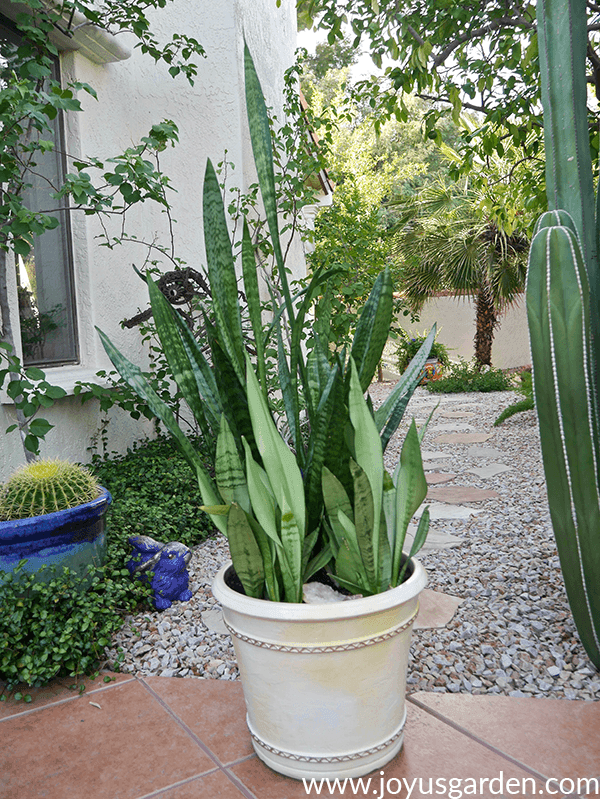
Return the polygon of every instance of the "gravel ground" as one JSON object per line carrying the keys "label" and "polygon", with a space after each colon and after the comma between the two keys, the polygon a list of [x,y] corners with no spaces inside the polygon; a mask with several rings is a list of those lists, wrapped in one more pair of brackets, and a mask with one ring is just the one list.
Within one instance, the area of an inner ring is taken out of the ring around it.
{"label": "gravel ground", "polygon": [[[506,391],[487,394],[431,395],[420,387],[409,405],[407,416],[421,420],[440,402],[423,443],[423,450],[443,453],[447,456],[424,465],[459,475],[449,484],[496,490],[500,497],[467,504],[482,511],[466,520],[432,520],[432,528],[461,538],[461,545],[427,554],[420,558],[429,575],[429,587],[464,599],[446,628],[414,631],[407,690],[479,694],[484,693],[591,700],[600,698],[600,675],[585,655],[570,615],[548,514],[536,419],[533,411],[516,415],[496,429],[491,425],[501,410],[520,396]],[[239,676],[231,640],[220,621],[219,607],[209,590],[215,572],[229,558],[225,539],[215,537],[196,548],[190,566],[190,582],[194,596],[188,603],[176,603],[166,611],[144,613],[128,618],[105,654],[110,664],[125,672],[138,674],[236,680]],[[464,432],[493,432],[489,440],[476,446],[491,447],[502,453],[485,459],[467,454],[471,445],[436,443],[434,438],[449,431],[446,426],[471,425]],[[469,468],[501,463],[512,468],[486,480],[468,472]],[[391,441],[386,452],[388,469],[394,469],[406,425]],[[371,391],[375,406],[388,394],[391,384],[374,384]],[[474,415],[466,418],[448,417],[447,413]]]}

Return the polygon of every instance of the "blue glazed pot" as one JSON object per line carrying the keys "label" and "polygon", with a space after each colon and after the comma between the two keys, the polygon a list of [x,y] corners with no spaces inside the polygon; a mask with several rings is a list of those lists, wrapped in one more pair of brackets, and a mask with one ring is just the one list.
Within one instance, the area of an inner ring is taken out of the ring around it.
{"label": "blue glazed pot", "polygon": [[[76,507],[40,516],[10,521],[0,521],[0,585],[5,579],[3,572],[13,572],[21,560],[27,559],[22,571],[28,573],[36,573],[44,566],[54,566],[60,569],[65,566],[83,575],[87,566],[91,564],[100,565],[104,562],[106,550],[105,521],[106,512],[112,500],[110,493],[102,487],[100,496],[89,502]],[[52,570],[46,570],[39,575],[39,580],[48,581],[52,576]]]}

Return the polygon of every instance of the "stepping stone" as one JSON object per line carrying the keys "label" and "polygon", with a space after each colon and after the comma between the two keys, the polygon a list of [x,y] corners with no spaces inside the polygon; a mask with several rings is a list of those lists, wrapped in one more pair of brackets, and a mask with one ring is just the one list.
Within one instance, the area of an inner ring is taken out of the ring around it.
{"label": "stepping stone", "polygon": [[511,471],[512,467],[499,463],[493,463],[489,465],[481,467],[476,467],[471,469],[466,473],[474,474],[483,479],[487,479],[507,471]]}
{"label": "stepping stone", "polygon": [[428,473],[426,476],[426,480],[429,485],[434,485],[448,482],[452,480],[457,477],[457,474],[451,473],[439,473]]}
{"label": "stepping stone", "polygon": [[424,589],[419,596],[419,611],[413,629],[432,629],[445,627],[452,619],[458,608],[464,600],[458,597],[427,589]]}
{"label": "stepping stone", "polygon": [[423,465],[424,471],[429,472],[429,471],[442,470],[447,468],[448,464],[444,462],[438,462],[434,461],[430,462],[426,460]]}
{"label": "stepping stone", "polygon": [[471,418],[476,414],[470,411],[442,411],[444,410],[438,412],[441,417],[448,418],[457,418],[455,419]]}
{"label": "stepping stone", "polygon": [[225,626],[223,619],[223,615],[221,609],[202,611],[201,616],[202,621],[208,629],[219,634],[229,635],[229,632]]}
{"label": "stepping stone", "polygon": [[434,443],[439,444],[472,444],[485,442],[490,438],[492,434],[476,433],[450,433],[439,436],[434,439]]}
{"label": "stepping stone", "polygon": [[[465,539],[444,532],[430,527],[426,541],[419,553],[420,554],[427,554],[432,552],[459,546],[465,543]],[[417,527],[413,524],[409,524],[403,548],[404,552],[409,552],[413,542]]]}
{"label": "stepping stone", "polygon": [[445,431],[476,430],[476,428],[471,425],[467,423],[453,422],[438,424],[429,428],[430,432]]}
{"label": "stepping stone", "polygon": [[[482,512],[482,509],[475,509],[471,507],[437,503],[433,502],[429,506],[430,519],[433,521],[440,520],[465,520]],[[423,511],[426,506],[422,505],[415,514],[415,518],[420,518]]]}
{"label": "stepping stone", "polygon": [[481,489],[468,486],[442,486],[431,488],[428,492],[427,497],[431,499],[443,502],[454,503],[477,502],[489,499],[499,498],[499,494],[492,490]]}
{"label": "stepping stone", "polygon": [[444,452],[440,451],[427,451],[425,450],[421,453],[423,461],[427,461],[437,459],[444,459],[452,457],[449,453]]}
{"label": "stepping stone", "polygon": [[486,447],[478,447],[474,446],[469,448],[467,452],[467,457],[480,458],[492,458],[503,457],[507,454],[494,448]]}

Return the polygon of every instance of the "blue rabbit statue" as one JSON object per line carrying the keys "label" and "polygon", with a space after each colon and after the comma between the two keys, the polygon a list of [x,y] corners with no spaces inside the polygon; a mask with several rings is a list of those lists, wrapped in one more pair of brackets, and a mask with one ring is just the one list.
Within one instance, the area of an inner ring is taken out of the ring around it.
{"label": "blue rabbit statue", "polygon": [[133,548],[132,556],[126,565],[132,576],[137,577],[147,584],[149,580],[148,571],[154,572],[150,585],[154,592],[153,602],[156,610],[163,610],[171,606],[173,601],[187,601],[192,597],[192,593],[189,589],[189,574],[187,566],[192,556],[191,550],[183,544],[175,541],[164,544],[156,541],[148,536],[131,536],[128,540]]}

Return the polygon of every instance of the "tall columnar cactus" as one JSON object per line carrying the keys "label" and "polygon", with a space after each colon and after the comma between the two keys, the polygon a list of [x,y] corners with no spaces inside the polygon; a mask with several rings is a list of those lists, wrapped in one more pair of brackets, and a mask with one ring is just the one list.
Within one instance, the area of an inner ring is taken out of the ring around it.
{"label": "tall columnar cactus", "polygon": [[600,267],[598,261],[598,226],[587,122],[587,89],[585,67],[587,40],[585,0],[538,0],[537,9],[545,141],[547,191],[550,210],[539,220],[531,247],[527,283],[527,305],[534,375],[534,388],[551,516],[568,597],[581,640],[592,662],[600,669],[600,510],[598,412],[597,396],[600,337]]}

